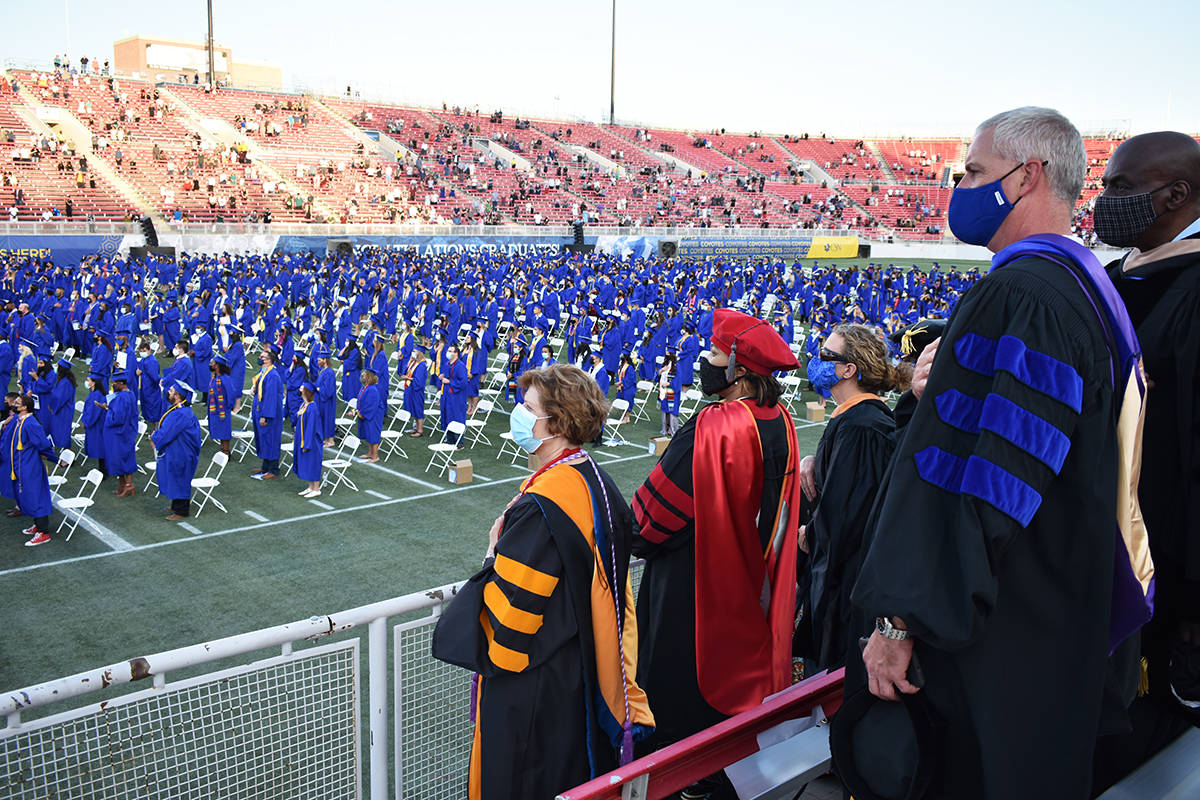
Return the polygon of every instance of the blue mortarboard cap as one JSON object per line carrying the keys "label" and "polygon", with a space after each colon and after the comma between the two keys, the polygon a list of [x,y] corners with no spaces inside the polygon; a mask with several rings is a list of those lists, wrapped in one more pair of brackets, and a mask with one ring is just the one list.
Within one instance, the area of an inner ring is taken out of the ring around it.
{"label": "blue mortarboard cap", "polygon": [[32,350],[37,350],[37,344],[33,341],[29,339],[25,338],[20,338],[20,344],[24,345]]}
{"label": "blue mortarboard cap", "polygon": [[225,366],[229,366],[228,361],[224,354],[218,353],[212,357],[212,362]]}
{"label": "blue mortarboard cap", "polygon": [[243,328],[238,324],[231,322],[226,325],[227,329],[231,332],[235,332],[239,334],[244,333]]}
{"label": "blue mortarboard cap", "polygon": [[108,377],[98,373],[94,372],[90,372],[88,376],[91,379],[97,381],[108,381]]}
{"label": "blue mortarboard cap", "polygon": [[62,367],[69,370],[74,368],[72,362],[64,358],[60,358],[58,361],[58,366]]}
{"label": "blue mortarboard cap", "polygon": [[307,390],[311,393],[316,394],[316,388],[314,384],[310,382],[306,381],[301,384],[301,389]]}
{"label": "blue mortarboard cap", "polygon": [[428,354],[428,348],[424,345],[420,344],[416,344],[414,347],[414,352],[419,352],[423,354]]}
{"label": "blue mortarboard cap", "polygon": [[190,402],[195,393],[195,389],[185,382],[180,380],[175,380],[170,384],[169,388],[173,388],[178,392],[185,402]]}
{"label": "blue mortarboard cap", "polygon": [[313,349],[312,357],[316,359],[328,358],[329,353],[324,344],[317,344]]}
{"label": "blue mortarboard cap", "polygon": [[268,349],[276,356],[281,355],[281,349],[276,343],[272,343],[268,345]]}

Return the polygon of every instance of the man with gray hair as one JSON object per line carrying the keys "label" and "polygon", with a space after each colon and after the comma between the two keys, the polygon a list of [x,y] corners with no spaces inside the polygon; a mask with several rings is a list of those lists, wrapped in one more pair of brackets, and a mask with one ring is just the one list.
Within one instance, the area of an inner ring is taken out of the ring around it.
{"label": "man with gray hair", "polygon": [[[902,436],[878,501],[853,602],[874,628],[859,664],[848,665],[848,693],[857,679],[866,685],[842,726],[863,720],[851,733],[853,764],[838,764],[849,787],[858,797],[890,796],[881,786],[922,784],[926,797],[989,799],[1022,797],[1088,798],[1093,744],[1100,729],[1109,655],[1150,617],[1153,571],[1136,496],[1143,396],[1138,344],[1124,307],[1093,254],[1067,235],[1085,172],[1085,148],[1076,128],[1055,110],[1027,107],[996,115],[979,126],[951,202],[948,221],[957,238],[995,252],[991,271],[963,297],[947,326],[913,416]],[[916,701],[942,735],[918,739],[919,780],[905,774],[904,743],[890,737],[873,745],[868,714],[912,709]]]}

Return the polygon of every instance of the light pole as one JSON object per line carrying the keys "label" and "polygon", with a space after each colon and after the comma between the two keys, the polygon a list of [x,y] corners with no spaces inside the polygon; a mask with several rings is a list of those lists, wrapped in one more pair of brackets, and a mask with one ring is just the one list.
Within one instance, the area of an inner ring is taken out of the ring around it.
{"label": "light pole", "polygon": [[611,56],[610,107],[610,125],[615,124],[615,48],[616,0],[613,0],[612,7],[612,33]]}
{"label": "light pole", "polygon": [[208,26],[208,39],[207,43],[208,67],[208,82],[210,91],[215,88],[215,70],[212,9],[212,0],[207,0]]}

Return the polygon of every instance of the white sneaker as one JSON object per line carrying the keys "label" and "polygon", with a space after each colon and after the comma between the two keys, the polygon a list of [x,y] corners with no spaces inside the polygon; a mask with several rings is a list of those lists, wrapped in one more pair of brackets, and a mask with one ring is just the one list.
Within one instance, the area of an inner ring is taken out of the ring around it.
{"label": "white sneaker", "polygon": [[306,494],[307,499],[312,499],[321,496],[322,493],[320,489],[316,490],[311,490]]}
{"label": "white sneaker", "polygon": [[311,490],[307,488],[304,489],[297,493],[301,497],[305,497],[309,494]]}

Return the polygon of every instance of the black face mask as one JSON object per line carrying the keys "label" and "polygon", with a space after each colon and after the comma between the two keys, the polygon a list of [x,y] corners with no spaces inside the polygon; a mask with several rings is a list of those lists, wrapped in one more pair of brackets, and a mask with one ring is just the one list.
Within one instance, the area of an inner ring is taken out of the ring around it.
{"label": "black face mask", "polygon": [[1153,205],[1152,194],[1174,185],[1174,180],[1155,189],[1135,195],[1117,196],[1099,195],[1096,199],[1093,214],[1093,222],[1096,235],[1102,242],[1114,247],[1132,247],[1156,220],[1158,216]]}
{"label": "black face mask", "polygon": [[700,388],[705,395],[717,395],[732,385],[726,375],[726,368],[722,366],[715,366],[706,358],[700,358],[699,363]]}

